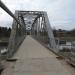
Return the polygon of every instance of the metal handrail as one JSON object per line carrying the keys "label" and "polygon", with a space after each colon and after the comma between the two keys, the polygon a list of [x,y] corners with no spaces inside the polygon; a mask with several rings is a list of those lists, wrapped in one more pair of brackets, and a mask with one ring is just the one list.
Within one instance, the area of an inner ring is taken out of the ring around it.
{"label": "metal handrail", "polygon": [[4,3],[0,0],[0,7],[4,10],[12,17],[16,20],[17,23],[21,25],[17,18],[15,16],[8,8]]}

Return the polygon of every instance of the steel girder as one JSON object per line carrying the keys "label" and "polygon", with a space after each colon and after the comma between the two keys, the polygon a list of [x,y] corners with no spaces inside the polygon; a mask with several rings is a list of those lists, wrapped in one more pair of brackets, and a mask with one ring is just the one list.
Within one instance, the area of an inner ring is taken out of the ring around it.
{"label": "steel girder", "polygon": [[[34,15],[38,16],[33,18],[35,18],[31,24],[31,28],[33,29],[29,30],[33,32],[32,35],[34,34],[35,36],[36,32],[38,34],[40,33],[42,35],[41,38],[42,36],[44,40],[44,31],[46,31],[48,35],[49,47],[53,49],[54,49],[55,52],[57,52],[57,49],[55,41],[51,27],[49,21],[48,17],[46,12],[42,11],[22,11],[16,10],[14,15],[6,6],[5,6],[1,0],[0,1],[0,7],[6,11],[10,16],[14,18],[12,26],[12,29],[9,42],[8,51],[8,56],[6,57],[11,57],[16,50],[16,49],[23,40],[25,35],[26,35],[25,31],[26,33],[26,21],[24,19],[24,15],[28,15],[26,16],[30,15],[34,16]],[[30,22],[29,19],[28,17],[28,22]],[[40,39],[40,36],[41,35],[36,35],[39,36]],[[27,24],[28,26],[28,23]]]}

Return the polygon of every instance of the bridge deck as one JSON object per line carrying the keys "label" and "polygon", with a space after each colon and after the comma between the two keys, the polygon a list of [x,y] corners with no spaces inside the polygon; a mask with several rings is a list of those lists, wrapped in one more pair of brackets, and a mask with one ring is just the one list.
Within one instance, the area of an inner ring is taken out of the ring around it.
{"label": "bridge deck", "polygon": [[9,63],[8,61],[8,68],[5,69],[2,75],[70,75],[67,70],[67,69],[63,67],[61,63],[56,59],[56,55],[55,55],[47,49],[40,44],[35,40],[29,36],[26,37],[26,38],[19,48],[17,53],[12,57],[18,59],[16,60],[18,61],[14,62]]}

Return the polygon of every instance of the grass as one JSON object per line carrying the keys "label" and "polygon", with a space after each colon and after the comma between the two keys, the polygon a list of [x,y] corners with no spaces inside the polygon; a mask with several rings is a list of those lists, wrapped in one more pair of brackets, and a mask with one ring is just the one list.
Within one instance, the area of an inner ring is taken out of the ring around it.
{"label": "grass", "polygon": [[0,38],[0,41],[3,42],[8,42],[9,40],[9,38],[7,37],[2,37],[4,38]]}
{"label": "grass", "polygon": [[63,37],[59,38],[62,40],[71,41],[69,42],[75,41],[75,37]]}

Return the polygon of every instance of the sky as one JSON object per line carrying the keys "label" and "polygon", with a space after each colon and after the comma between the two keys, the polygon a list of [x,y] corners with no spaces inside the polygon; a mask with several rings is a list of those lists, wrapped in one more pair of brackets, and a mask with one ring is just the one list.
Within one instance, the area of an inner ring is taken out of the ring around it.
{"label": "sky", "polygon": [[[60,29],[60,28],[63,29],[69,30],[75,28],[75,0],[0,0],[3,1],[3,2],[14,14],[15,10],[33,11],[47,11],[50,23],[53,28]],[[5,26],[10,27],[12,26],[12,23],[13,19],[4,11],[0,8],[0,26],[4,26],[5,28]]]}

